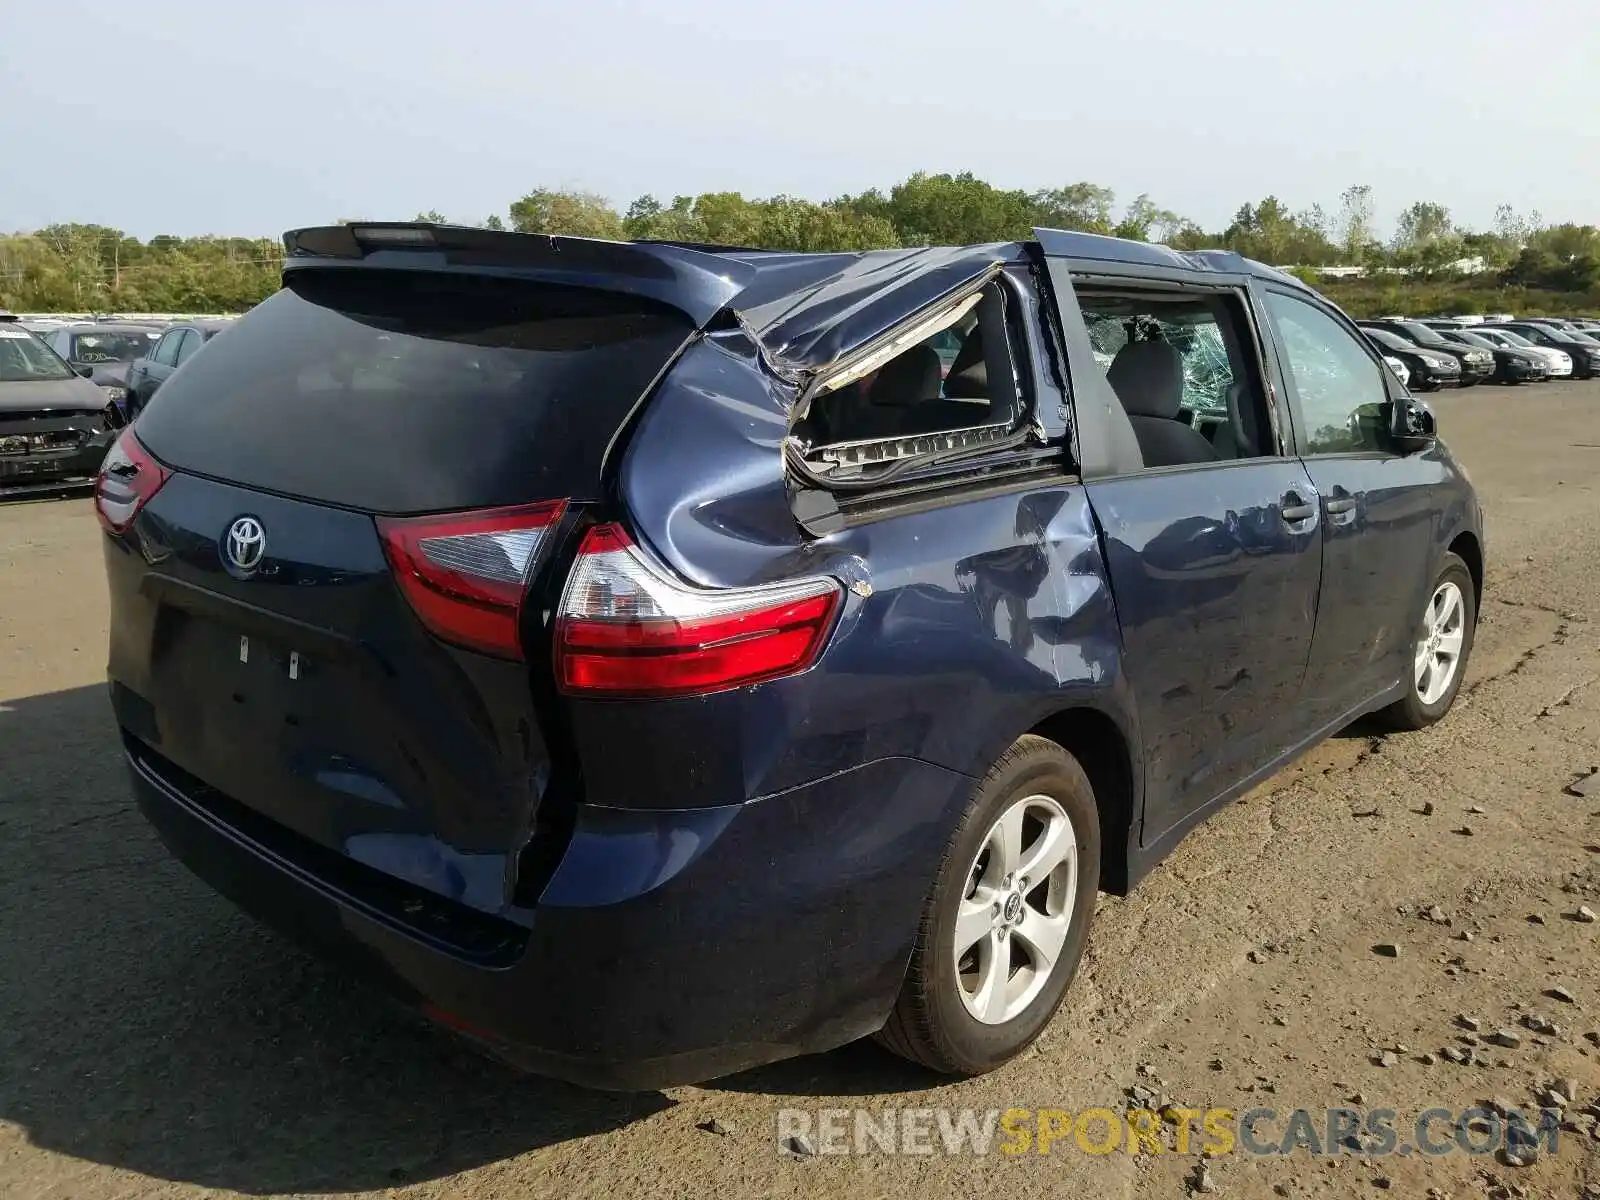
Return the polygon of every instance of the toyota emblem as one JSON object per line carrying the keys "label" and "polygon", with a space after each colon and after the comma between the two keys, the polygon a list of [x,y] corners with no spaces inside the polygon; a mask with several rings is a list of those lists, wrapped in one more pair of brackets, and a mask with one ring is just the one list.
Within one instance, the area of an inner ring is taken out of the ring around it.
{"label": "toyota emblem", "polygon": [[242,575],[253,573],[264,557],[266,546],[265,532],[259,520],[250,516],[241,516],[232,523],[226,534],[223,548],[226,564]]}

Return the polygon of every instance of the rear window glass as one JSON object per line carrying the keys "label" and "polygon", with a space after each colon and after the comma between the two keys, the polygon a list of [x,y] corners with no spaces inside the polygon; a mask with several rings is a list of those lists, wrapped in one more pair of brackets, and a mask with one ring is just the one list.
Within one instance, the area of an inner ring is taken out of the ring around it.
{"label": "rear window glass", "polygon": [[76,335],[72,341],[70,356],[74,362],[93,364],[98,363],[131,361],[149,353],[157,336],[153,333],[102,332]]}
{"label": "rear window glass", "polygon": [[295,271],[285,289],[265,301],[167,380],[140,418],[139,435],[154,454],[174,467],[322,502],[386,513],[437,511],[596,494],[605,449],[640,396],[693,329],[689,320],[673,310],[610,293],[500,278],[358,268]]}

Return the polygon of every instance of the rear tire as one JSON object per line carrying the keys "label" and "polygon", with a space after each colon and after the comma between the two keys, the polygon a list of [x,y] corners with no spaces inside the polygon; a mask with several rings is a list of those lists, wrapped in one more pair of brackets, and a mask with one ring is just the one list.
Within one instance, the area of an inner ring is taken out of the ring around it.
{"label": "rear tire", "polygon": [[1026,1049],[1040,1034],[1062,1000],[1081,960],[1098,891],[1101,838],[1098,810],[1089,780],[1077,760],[1048,739],[1029,734],[1016,741],[979,783],[950,841],[923,913],[901,995],[878,1040],[897,1055],[949,1075],[976,1075],[995,1069]]}
{"label": "rear tire", "polygon": [[1474,640],[1476,616],[1475,591],[1470,572],[1461,558],[1447,551],[1416,626],[1417,632],[1407,664],[1405,695],[1382,712],[1381,717],[1391,728],[1401,731],[1420,730],[1440,720],[1447,713],[1460,690]]}

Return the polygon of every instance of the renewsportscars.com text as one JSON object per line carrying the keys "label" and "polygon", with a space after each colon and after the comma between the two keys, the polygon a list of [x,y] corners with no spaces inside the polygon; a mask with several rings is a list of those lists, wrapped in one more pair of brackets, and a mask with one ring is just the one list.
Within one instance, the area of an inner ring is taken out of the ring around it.
{"label": "renewsportscars.com text", "polygon": [[1551,1109],[1499,1112],[1489,1108],[1429,1108],[1407,1118],[1387,1108],[1251,1109],[1170,1107],[1162,1111],[1046,1108],[974,1109],[916,1108],[777,1110],[775,1128],[778,1151],[842,1155],[895,1154],[908,1155],[1017,1155],[1063,1153],[1102,1155],[1119,1153],[1284,1156],[1493,1154],[1502,1149],[1529,1147],[1554,1153],[1562,1115]]}

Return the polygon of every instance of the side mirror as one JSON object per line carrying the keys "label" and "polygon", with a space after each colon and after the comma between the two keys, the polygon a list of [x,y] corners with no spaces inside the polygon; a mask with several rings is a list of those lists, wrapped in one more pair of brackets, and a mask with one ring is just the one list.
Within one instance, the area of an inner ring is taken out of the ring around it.
{"label": "side mirror", "polygon": [[1437,439],[1437,430],[1435,416],[1431,409],[1423,402],[1407,395],[1390,403],[1390,435],[1395,445],[1403,453],[1409,454],[1428,449]]}
{"label": "side mirror", "polygon": [[93,378],[94,367],[89,364],[74,364],[73,369],[78,376],[85,378]]}

